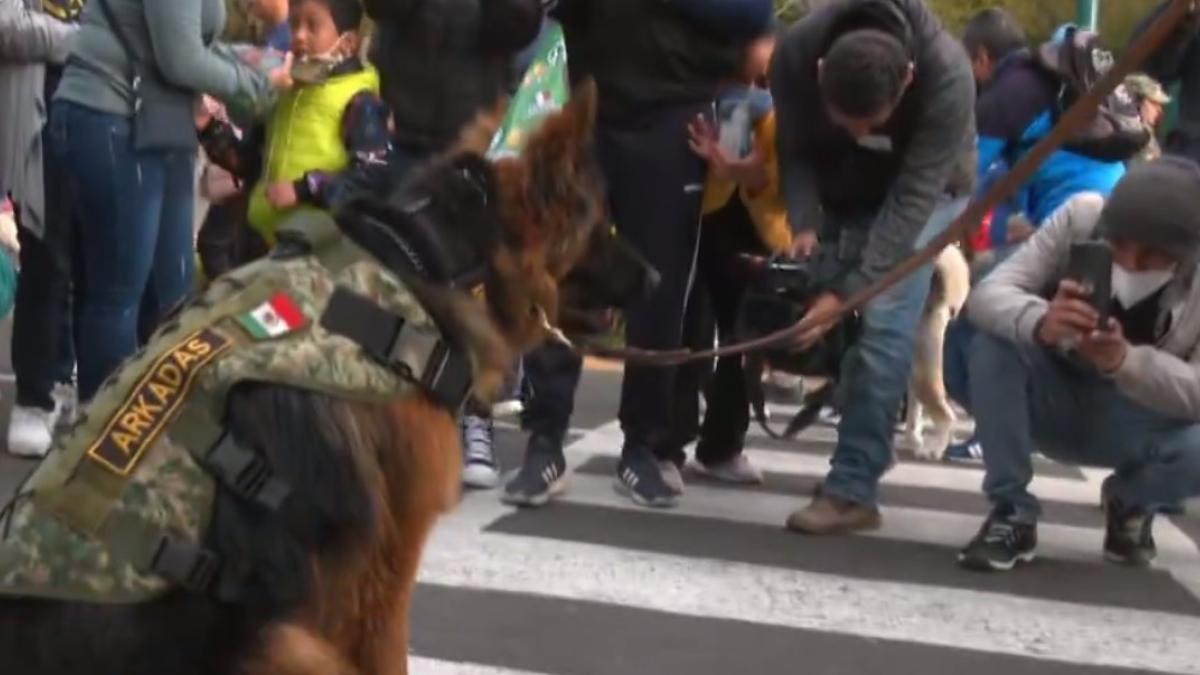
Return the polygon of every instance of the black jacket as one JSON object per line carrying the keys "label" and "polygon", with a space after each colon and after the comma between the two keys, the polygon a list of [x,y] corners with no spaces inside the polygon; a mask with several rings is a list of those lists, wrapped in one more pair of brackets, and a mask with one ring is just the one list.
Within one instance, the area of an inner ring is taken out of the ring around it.
{"label": "black jacket", "polygon": [[492,106],[509,88],[512,58],[536,37],[543,17],[541,0],[364,0],[366,11],[378,23],[371,58],[381,73],[383,98],[393,112],[396,139],[401,145],[433,153],[450,144],[480,109]]}
{"label": "black jacket", "polygon": [[[834,0],[791,27],[779,41],[769,77],[776,107],[780,165],[791,225],[798,230],[820,229],[822,214],[874,217],[860,268],[850,274],[840,292],[849,295],[875,280],[913,252],[915,242],[938,202],[946,197],[970,194],[975,175],[975,82],[968,58],[959,41],[947,33],[922,0]],[[915,69],[914,80],[886,127],[878,132],[891,140],[891,152],[866,149],[828,118],[819,89],[817,63],[835,39],[851,29],[873,27],[895,35],[912,52]]]}
{"label": "black jacket", "polygon": [[708,30],[665,0],[560,0],[551,15],[562,23],[568,50],[570,75],[574,82],[588,75],[596,80],[600,94],[599,111],[602,119],[624,118],[650,107],[666,104],[702,103],[713,99],[721,82],[735,72],[742,59],[742,46],[738,39]]}

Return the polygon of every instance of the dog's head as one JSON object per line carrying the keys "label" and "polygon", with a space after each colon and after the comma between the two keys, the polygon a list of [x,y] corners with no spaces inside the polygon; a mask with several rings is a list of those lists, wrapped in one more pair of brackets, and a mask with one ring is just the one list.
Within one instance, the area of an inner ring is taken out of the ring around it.
{"label": "dog's head", "polygon": [[[450,150],[380,196],[363,196],[339,208],[338,221],[343,232],[391,270],[414,281],[425,304],[451,332],[476,336],[475,352],[499,353],[495,340],[480,348],[480,320],[486,319],[509,351],[526,351],[546,339],[548,323],[576,333],[599,328],[594,315],[638,301],[657,284],[657,273],[608,224],[605,184],[593,150],[597,97],[594,83],[578,87],[562,110],[543,119],[518,156],[492,160],[486,156],[505,113],[503,107],[482,113]],[[480,317],[466,306],[466,290],[483,283],[487,317]]]}

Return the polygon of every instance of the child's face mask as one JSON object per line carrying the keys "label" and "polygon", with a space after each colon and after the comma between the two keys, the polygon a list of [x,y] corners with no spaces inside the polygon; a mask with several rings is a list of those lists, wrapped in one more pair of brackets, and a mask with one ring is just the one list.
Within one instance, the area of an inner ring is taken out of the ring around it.
{"label": "child's face mask", "polygon": [[292,71],[292,79],[301,84],[315,84],[325,81],[334,69],[348,58],[347,50],[343,48],[349,33],[343,33],[329,50],[320,53],[301,55],[294,61]]}

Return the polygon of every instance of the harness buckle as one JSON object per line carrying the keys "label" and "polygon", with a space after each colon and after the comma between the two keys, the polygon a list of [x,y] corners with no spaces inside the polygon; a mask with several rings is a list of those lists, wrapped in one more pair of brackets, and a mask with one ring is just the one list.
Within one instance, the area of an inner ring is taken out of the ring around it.
{"label": "harness buckle", "polygon": [[220,569],[220,557],[212,551],[192,543],[175,539],[169,536],[162,536],[149,565],[150,572],[191,592],[202,593],[206,592],[213,586]]}
{"label": "harness buckle", "polygon": [[239,444],[230,433],[225,433],[205,457],[204,465],[222,485],[238,496],[255,502],[271,510],[277,510],[289,494],[290,488],[285,482],[275,477],[270,466],[260,455],[246,449]]}

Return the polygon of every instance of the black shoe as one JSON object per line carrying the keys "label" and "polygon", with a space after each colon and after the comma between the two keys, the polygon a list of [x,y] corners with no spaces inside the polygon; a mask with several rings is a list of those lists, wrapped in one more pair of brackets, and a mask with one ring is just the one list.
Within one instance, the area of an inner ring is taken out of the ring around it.
{"label": "black shoe", "polygon": [[535,435],[530,438],[521,468],[505,485],[501,497],[501,501],[511,505],[535,507],[544,505],[564,492],[566,487],[566,463],[561,443],[542,435]]}
{"label": "black shoe", "polygon": [[1024,523],[1012,520],[1011,510],[998,508],[992,512],[976,536],[958,555],[958,563],[964,568],[977,571],[1007,571],[1013,569],[1018,562],[1031,563],[1036,557],[1037,536],[1036,524]]}
{"label": "black shoe", "polygon": [[1117,499],[1106,503],[1106,534],[1104,544],[1104,556],[1108,561],[1119,564],[1140,567],[1148,566],[1158,554],[1152,531],[1154,515],[1141,509],[1125,507]]}
{"label": "black shoe", "polygon": [[635,450],[631,451],[627,449],[618,465],[614,488],[620,494],[628,497],[636,504],[651,508],[672,508],[678,505],[678,497],[666,482],[654,457],[648,450]]}
{"label": "black shoe", "polygon": [[[1113,486],[1113,482],[1116,478],[1115,474],[1105,478],[1101,485],[1100,505],[1101,509],[1105,510],[1110,502],[1114,500],[1112,493]],[[1163,506],[1158,511],[1165,515],[1185,515],[1186,510],[1182,502]]]}

